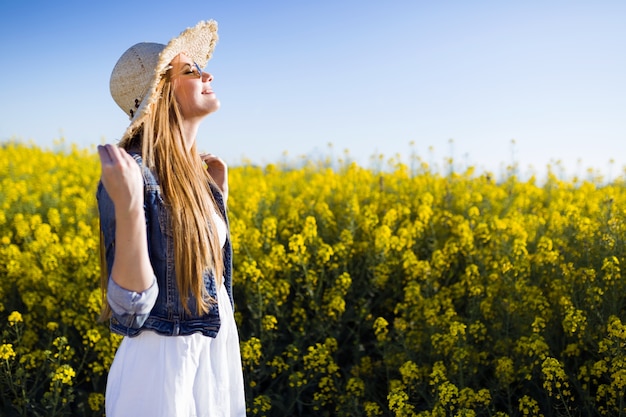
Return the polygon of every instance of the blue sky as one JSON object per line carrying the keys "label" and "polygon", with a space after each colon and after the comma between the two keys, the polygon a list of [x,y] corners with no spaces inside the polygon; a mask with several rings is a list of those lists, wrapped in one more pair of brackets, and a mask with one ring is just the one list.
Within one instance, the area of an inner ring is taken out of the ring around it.
{"label": "blue sky", "polygon": [[233,166],[245,160],[261,164],[304,155],[344,155],[345,149],[355,161],[367,165],[373,155],[399,156],[407,160],[412,152],[437,165],[450,156],[460,166],[470,165],[497,173],[515,161],[522,171],[546,172],[546,165],[559,160],[568,173],[582,175],[590,168],[618,175],[626,164],[626,2],[622,0],[432,1],[413,0],[225,1],[176,2],[115,0],[106,2],[64,1],[3,2],[0,11],[0,58],[3,70],[0,79],[0,141],[16,138],[49,147],[59,137],[83,147],[105,142],[116,142],[129,121],[111,99],[108,87],[110,73],[119,56],[133,44],[144,40],[164,43],[201,19],[218,20],[220,40],[207,69],[215,78],[213,85],[223,107],[205,120],[198,137],[200,149],[218,154]]}

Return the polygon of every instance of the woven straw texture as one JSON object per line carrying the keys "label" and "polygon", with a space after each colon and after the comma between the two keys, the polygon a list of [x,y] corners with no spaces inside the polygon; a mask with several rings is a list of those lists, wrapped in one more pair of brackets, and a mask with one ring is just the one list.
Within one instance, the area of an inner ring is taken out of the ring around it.
{"label": "woven straw texture", "polygon": [[217,21],[200,21],[196,26],[188,28],[166,45],[155,43],[139,43],[129,48],[120,58],[113,69],[110,80],[110,89],[113,99],[124,112],[129,116],[131,123],[123,137],[131,135],[141,124],[145,118],[152,110],[153,105],[159,98],[156,88],[161,78],[169,67],[172,60],[179,54],[183,53],[204,68],[211,57],[218,39],[217,30]]}

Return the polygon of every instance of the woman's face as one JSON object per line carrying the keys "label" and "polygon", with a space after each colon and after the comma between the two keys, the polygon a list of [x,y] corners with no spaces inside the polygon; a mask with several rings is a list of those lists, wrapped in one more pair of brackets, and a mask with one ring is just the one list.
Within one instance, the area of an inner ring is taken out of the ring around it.
{"label": "woman's face", "polygon": [[180,107],[181,113],[185,120],[189,120],[202,118],[219,109],[220,103],[212,89],[210,84],[213,79],[212,75],[202,71],[196,63],[184,54],[179,54],[172,62],[172,80],[174,91],[174,95]]}

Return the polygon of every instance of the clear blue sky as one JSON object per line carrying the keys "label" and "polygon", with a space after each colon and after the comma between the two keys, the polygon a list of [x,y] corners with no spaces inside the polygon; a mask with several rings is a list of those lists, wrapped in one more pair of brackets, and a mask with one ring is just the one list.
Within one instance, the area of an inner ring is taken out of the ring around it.
{"label": "clear blue sky", "polygon": [[215,77],[213,85],[223,107],[205,120],[198,137],[200,149],[218,154],[234,165],[245,159],[258,163],[279,161],[285,151],[293,159],[301,155],[342,155],[346,148],[353,159],[366,165],[373,154],[409,156],[414,150],[427,161],[439,163],[450,156],[458,163],[496,172],[514,160],[524,172],[530,165],[541,174],[549,162],[560,160],[572,175],[590,168],[606,171],[613,158],[613,177],[620,173],[626,161],[626,0],[432,1],[428,0],[210,1],[187,2],[163,1],[38,1],[4,1],[0,7],[0,141],[15,138],[49,147],[59,137],[82,146],[117,141],[129,121],[111,99],[108,87],[110,73],[118,57],[131,45],[144,40],[164,43],[198,21],[213,18],[219,22],[220,41],[207,68]]}

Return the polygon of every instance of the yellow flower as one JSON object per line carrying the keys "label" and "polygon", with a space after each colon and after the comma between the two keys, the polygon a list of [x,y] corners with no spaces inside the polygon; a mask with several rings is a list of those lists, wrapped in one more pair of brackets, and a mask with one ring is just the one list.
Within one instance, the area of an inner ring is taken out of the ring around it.
{"label": "yellow flower", "polygon": [[65,364],[58,367],[55,371],[52,378],[52,382],[58,381],[63,384],[68,385],[72,385],[72,380],[76,375],[75,370],[69,365]]}
{"label": "yellow flower", "polygon": [[412,415],[414,407],[413,405],[409,403],[409,397],[407,393],[400,387],[391,390],[387,397],[389,409],[394,412],[396,416],[407,416]]}
{"label": "yellow flower", "polygon": [[100,341],[101,337],[101,336],[100,332],[96,329],[89,329],[86,334],[85,337],[85,342],[89,344],[89,346],[93,346]]}
{"label": "yellow flower", "polygon": [[475,206],[473,206],[468,209],[468,217],[475,219],[479,218],[480,214],[480,209]]}
{"label": "yellow flower", "polygon": [[511,384],[514,380],[515,377],[514,360],[508,357],[497,358],[495,365],[495,374],[503,386],[507,386]]}
{"label": "yellow flower", "polygon": [[261,395],[254,398],[252,407],[251,411],[254,416],[261,413],[265,413],[271,410],[272,406],[271,405],[271,398],[265,395]]}
{"label": "yellow flower", "polygon": [[455,321],[453,321],[450,325],[450,335],[454,337],[459,336],[463,336],[465,335],[465,331],[467,326],[465,324]]}
{"label": "yellow flower", "polygon": [[308,382],[303,372],[299,371],[290,374],[288,380],[289,378],[289,386],[292,388],[298,388],[307,384]]}
{"label": "yellow flower", "polygon": [[525,394],[519,401],[518,406],[519,411],[525,416],[543,416],[540,413],[540,409],[537,401]]}
{"label": "yellow flower", "polygon": [[364,409],[367,417],[373,417],[380,416],[383,414],[382,410],[378,404],[370,401],[366,401],[365,403],[364,401]]}
{"label": "yellow flower", "polygon": [[260,339],[253,337],[246,341],[241,342],[240,346],[242,361],[245,366],[250,367],[258,365],[260,362],[262,352]]}
{"label": "yellow flower", "polygon": [[15,350],[14,352],[12,344],[3,344],[1,345],[0,346],[0,360],[4,360],[7,361],[15,357],[16,355]]}
{"label": "yellow flower", "polygon": [[621,320],[616,316],[609,317],[607,329],[609,335],[622,341],[626,341],[626,325],[622,324]]}
{"label": "yellow flower", "polygon": [[436,386],[443,382],[447,381],[446,368],[443,362],[438,361],[433,364],[432,370],[430,374],[430,380],[429,384],[432,386]]}
{"label": "yellow flower", "polygon": [[351,377],[348,381],[346,385],[346,390],[349,395],[353,396],[358,398],[363,396],[365,392],[365,382],[360,378]]}
{"label": "yellow flower", "polygon": [[98,411],[102,409],[104,405],[105,399],[104,395],[101,393],[90,393],[88,398],[88,402],[89,406],[92,411]]}
{"label": "yellow flower", "polygon": [[338,294],[332,294],[326,305],[324,306],[324,310],[328,317],[337,319],[344,313],[345,309],[345,301],[342,295]]}
{"label": "yellow flower", "polygon": [[387,320],[382,317],[378,317],[374,322],[373,326],[376,337],[379,342],[381,342],[385,341],[388,333],[388,328],[389,322],[388,324]]}
{"label": "yellow flower", "polygon": [[8,321],[11,327],[17,324],[18,323],[22,323],[23,321],[22,315],[18,311],[14,311],[9,315],[8,320]]}
{"label": "yellow flower", "polygon": [[407,361],[399,369],[402,376],[402,380],[407,386],[413,383],[413,381],[418,381],[421,377],[419,366],[412,361]]}
{"label": "yellow flower", "polygon": [[570,393],[569,390],[569,384],[567,380],[567,375],[561,362],[555,358],[547,357],[542,364],[542,372],[544,376],[544,382],[543,387],[550,396],[553,396],[558,399],[567,399]]}
{"label": "yellow flower", "polygon": [[277,324],[278,322],[275,316],[271,315],[267,315],[262,318],[262,328],[267,331],[274,330],[278,329],[277,328]]}
{"label": "yellow flower", "polygon": [[453,409],[457,403],[459,394],[459,390],[457,386],[448,381],[444,381],[441,385],[438,386],[438,396],[440,401],[442,405],[448,409]]}
{"label": "yellow flower", "polygon": [[327,374],[331,374],[337,372],[339,369],[332,356],[337,349],[338,345],[336,339],[328,337],[324,343],[317,343],[313,346],[308,346],[308,353],[303,358],[305,371],[306,369],[314,373]]}

